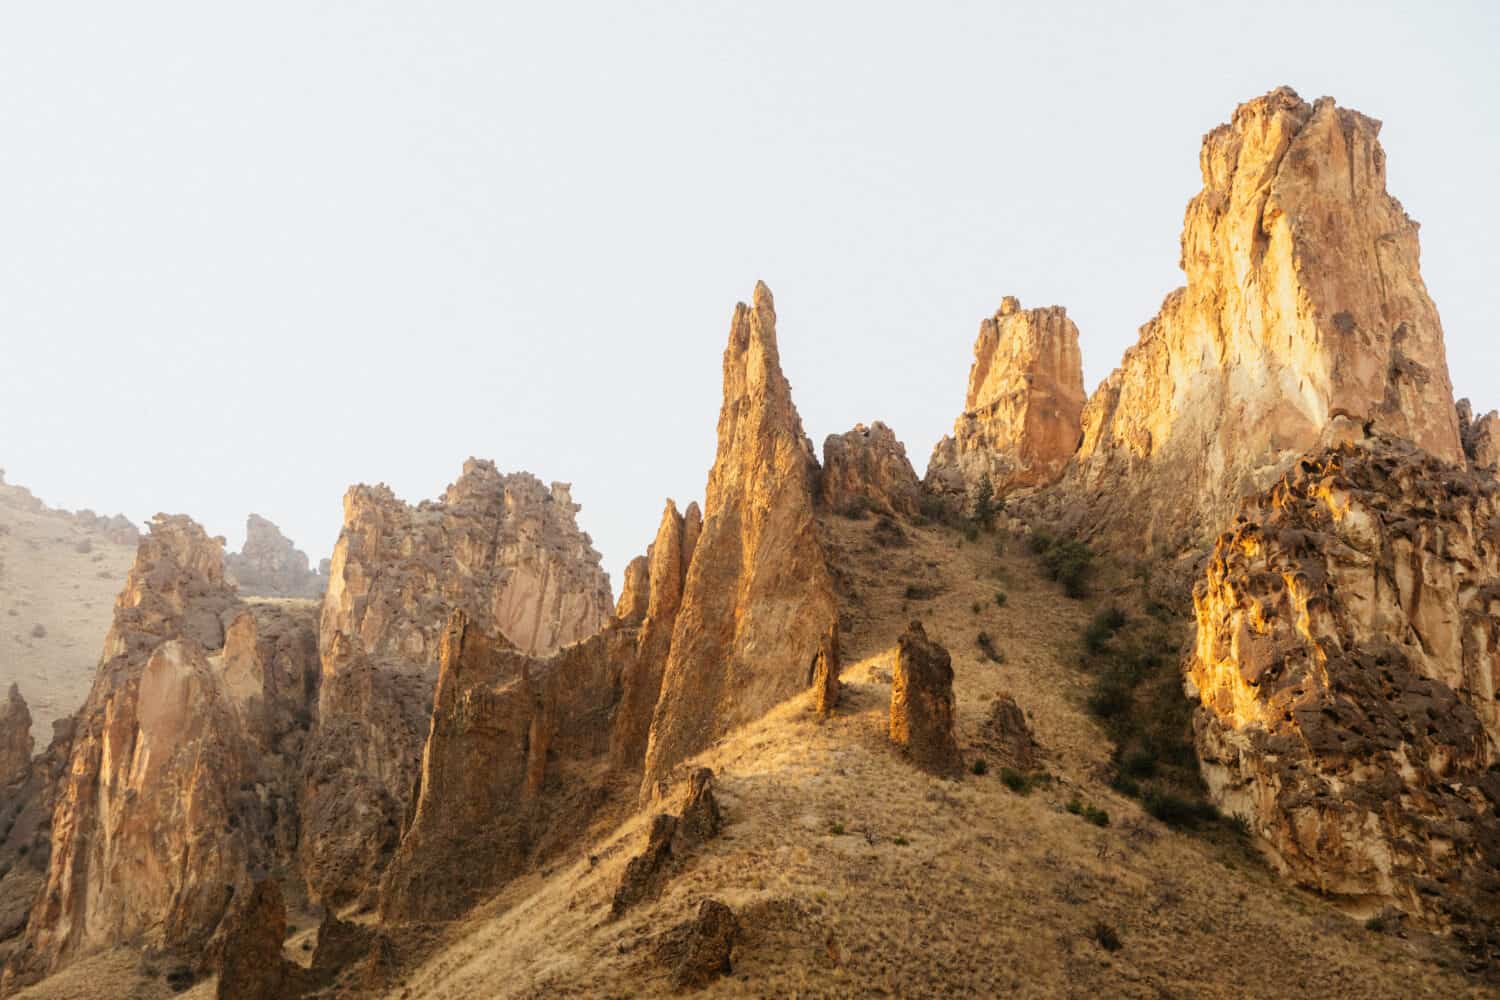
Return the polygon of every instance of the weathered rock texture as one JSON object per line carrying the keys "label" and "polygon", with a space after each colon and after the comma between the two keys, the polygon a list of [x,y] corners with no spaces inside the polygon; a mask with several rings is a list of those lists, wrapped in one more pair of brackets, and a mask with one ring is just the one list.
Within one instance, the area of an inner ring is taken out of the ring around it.
{"label": "weathered rock texture", "polygon": [[737,305],[724,358],[724,397],[718,425],[718,450],[707,486],[703,528],[690,563],[651,729],[645,767],[645,788],[718,737],[806,688],[808,667],[838,612],[814,516],[818,467],[780,367],[772,294],[758,283],[751,305]]}
{"label": "weathered rock texture", "polygon": [[227,554],[224,561],[226,578],[244,595],[283,598],[317,599],[324,592],[327,580],[309,568],[309,559],[270,521],[253,512],[247,519],[246,540],[240,553]]}
{"label": "weathered rock texture", "polygon": [[649,829],[647,844],[642,853],[630,859],[612,900],[611,915],[617,918],[638,902],[658,895],[669,878],[700,846],[719,835],[723,822],[719,806],[713,792],[713,772],[707,768],[696,768],[689,777],[687,798],[680,816],[663,813],[654,816]]}
{"label": "weathered rock texture", "polygon": [[718,978],[732,973],[732,951],[740,930],[739,922],[731,908],[719,900],[705,899],[700,902],[696,917],[665,932],[653,946],[657,958],[669,971],[671,986],[681,991],[702,989]]}
{"label": "weathered rock texture", "polygon": [[1463,399],[1457,403],[1457,409],[1462,447],[1471,468],[1493,474],[1500,470],[1500,414],[1493,410],[1481,417],[1474,418],[1469,400]]}
{"label": "weathered rock texture", "polygon": [[963,770],[955,734],[955,705],[953,691],[953,672],[948,650],[928,638],[920,622],[913,621],[899,639],[892,677],[889,730],[891,740],[906,751],[917,766],[934,774],[952,777]]}
{"label": "weathered rock texture", "polygon": [[130,940],[155,948],[197,951],[213,936],[234,893],[250,890],[252,873],[282,865],[295,844],[294,780],[317,678],[312,614],[272,606],[245,607],[223,577],[222,544],[185,517],[157,515],[118,600],[93,689],[77,718],[66,774],[57,787],[47,878],[29,920],[22,949],[12,964],[17,977],[45,973],[75,956]]}
{"label": "weathered rock texture", "polygon": [[536,855],[575,839],[611,790],[605,763],[622,672],[636,652],[637,630],[619,623],[542,661],[512,649],[498,633],[475,626],[462,611],[453,613],[443,640],[440,671],[412,820],[384,880],[380,901],[383,918],[393,921],[435,921],[455,918],[524,870]]}
{"label": "weathered rock texture", "polygon": [[1204,187],[1186,209],[1181,258],[1187,286],[1170,294],[1118,367],[1096,390],[1083,415],[1083,445],[1057,499],[1078,526],[1168,555],[1210,544],[1214,532],[1231,518],[1239,497],[1267,488],[1301,453],[1317,445],[1323,426],[1340,413],[1416,443],[1442,459],[1460,463],[1462,456],[1438,313],[1420,277],[1417,226],[1385,188],[1385,156],[1377,139],[1380,123],[1323,98],[1311,106],[1286,87],[1238,107],[1231,122],[1207,133],[1200,156]]}
{"label": "weathered rock texture", "polygon": [[34,742],[31,732],[32,720],[28,707],[17,685],[12,683],[9,690],[6,704],[0,707],[0,790],[26,781],[30,774],[32,753]]}
{"label": "weathered rock texture", "polygon": [[1086,401],[1077,328],[1061,306],[1024,310],[1015,297],[1006,297],[993,317],[983,320],[975,346],[963,413],[955,423],[953,436],[943,438],[934,449],[924,481],[931,490],[968,497],[987,475],[997,496],[1018,487],[1046,485],[1056,480],[1080,444],[1080,416]]}
{"label": "weathered rock texture", "polygon": [[838,705],[841,695],[840,670],[841,666],[837,624],[824,636],[810,670],[810,680],[813,693],[813,707],[818,715],[825,718],[830,715]]}
{"label": "weathered rock texture", "polygon": [[1500,667],[1500,486],[1394,438],[1379,437],[1342,445],[1299,461],[1276,488],[1248,502],[1231,530],[1222,535],[1195,597],[1198,634],[1187,680],[1201,703],[1194,729],[1203,772],[1215,799],[1224,811],[1245,817],[1277,866],[1297,881],[1374,910],[1387,903],[1436,923],[1500,918],[1500,824],[1495,819],[1500,775],[1486,771],[1500,747],[1500,715],[1495,696]]}
{"label": "weathered rock texture", "polygon": [[980,730],[980,742],[1001,764],[1023,771],[1034,770],[1042,765],[1042,752],[1023,711],[1011,695],[1002,693],[995,698],[991,705],[990,712]]}
{"label": "weathered rock texture", "polygon": [[490,462],[471,459],[440,501],[407,506],[383,486],[356,486],[346,494],[344,526],[335,550],[321,618],[319,642],[322,676],[316,744],[308,763],[302,803],[304,829],[300,855],[311,893],[336,906],[365,894],[372,901],[381,869],[398,843],[412,799],[428,723],[441,642],[452,610],[462,610],[479,629],[495,629],[524,653],[545,654],[597,632],[609,616],[613,604],[597,552],[574,521],[577,510],[564,483],[547,488],[529,474],[501,475]]}
{"label": "weathered rock texture", "polygon": [[282,944],[286,936],[286,919],[285,906],[279,883],[272,878],[255,884],[245,905],[238,907],[226,923],[225,941],[216,992],[217,1000],[288,1000],[302,995],[302,968],[283,957]]}
{"label": "weathered rock texture", "polygon": [[[642,611],[637,654],[623,665],[621,702],[611,737],[611,758],[618,767],[639,769],[643,764],[652,720],[660,692],[688,568],[702,528],[702,516],[697,503],[690,503],[684,514],[679,514],[674,502],[667,501],[656,538],[648,549],[644,579],[646,594],[644,608],[634,607],[631,612]],[[625,622],[631,617],[620,615]]]}
{"label": "weathered rock texture", "polygon": [[921,488],[904,447],[886,424],[877,421],[868,427],[860,423],[844,434],[827,436],[823,445],[822,501],[826,509],[841,513],[855,514],[870,510],[913,517],[920,509]]}

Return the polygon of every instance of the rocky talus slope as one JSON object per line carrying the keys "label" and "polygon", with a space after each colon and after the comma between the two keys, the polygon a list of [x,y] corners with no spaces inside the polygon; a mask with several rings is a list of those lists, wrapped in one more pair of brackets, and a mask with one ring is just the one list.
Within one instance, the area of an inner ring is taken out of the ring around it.
{"label": "rocky talus slope", "polygon": [[832,587],[814,520],[819,467],[780,367],[773,297],[765,284],[757,284],[751,304],[737,305],[723,362],[723,402],[718,425],[718,447],[707,485],[703,525],[688,571],[650,732],[645,764],[645,787],[666,776],[675,765],[719,737],[807,687],[820,642],[836,619]]}
{"label": "rocky talus slope", "polygon": [[225,576],[243,595],[279,598],[319,599],[326,588],[326,578],[310,568],[308,557],[286,538],[275,524],[253,512],[247,518],[245,542],[240,552],[225,554]]}
{"label": "rocky talus slope", "polygon": [[100,641],[110,625],[112,603],[130,567],[138,538],[136,528],[124,517],[101,517],[88,510],[72,512],[50,508],[22,487],[7,483],[0,469],[0,690],[17,683],[30,708],[33,737],[39,747],[51,740],[53,724],[70,716],[83,703],[93,679]]}
{"label": "rocky talus slope", "polygon": [[1181,243],[1186,286],[1171,293],[1115,371],[1098,387],[1083,413],[1083,443],[1048,516],[1094,534],[1148,547],[1165,558],[1203,549],[1231,518],[1240,497],[1266,488],[1304,451],[1317,445],[1325,424],[1341,414],[1414,442],[1443,460],[1463,460],[1439,317],[1420,276],[1417,225],[1386,190],[1386,157],[1377,139],[1380,123],[1323,97],[1311,105],[1285,87],[1239,106],[1231,120],[1205,135],[1200,156],[1204,189],[1188,204]]}
{"label": "rocky talus slope", "polygon": [[1204,776],[1222,809],[1248,819],[1278,867],[1300,883],[1375,912],[1388,904],[1441,925],[1462,924],[1463,935],[1496,935],[1487,947],[1500,954],[1500,775],[1488,768],[1500,755],[1500,708],[1495,695],[1500,663],[1500,486],[1397,439],[1371,436],[1301,459],[1279,485],[1248,503],[1231,530],[1222,535],[1196,595],[1197,642],[1186,676],[1201,703],[1196,730]]}
{"label": "rocky talus slope", "polygon": [[1078,329],[1059,306],[1023,310],[1017,298],[1006,297],[995,314],[982,322],[974,348],[975,359],[970,371],[963,412],[954,425],[954,434],[939,441],[931,456],[924,482],[933,491],[967,498],[986,477],[997,494],[1021,487],[1047,485],[1058,478],[1080,441],[1080,418],[1086,401]]}

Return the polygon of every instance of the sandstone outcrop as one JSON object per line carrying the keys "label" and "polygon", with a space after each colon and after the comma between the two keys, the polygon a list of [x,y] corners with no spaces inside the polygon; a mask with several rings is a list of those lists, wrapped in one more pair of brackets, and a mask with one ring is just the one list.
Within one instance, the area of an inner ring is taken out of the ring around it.
{"label": "sandstone outcrop", "polygon": [[12,683],[9,690],[6,705],[0,707],[0,789],[24,783],[30,775],[32,753],[34,742],[31,732],[32,720],[28,707],[17,685]]}
{"label": "sandstone outcrop", "polygon": [[861,514],[868,510],[909,517],[917,515],[920,509],[921,487],[903,446],[889,427],[877,420],[869,427],[859,424],[845,434],[829,435],[824,441],[821,495],[824,508],[838,513]]}
{"label": "sandstone outcrop", "polygon": [[657,895],[674,870],[700,846],[718,835],[722,827],[722,817],[713,790],[713,772],[707,768],[697,768],[689,777],[688,797],[680,814],[659,813],[652,817],[646,846],[642,853],[630,859],[612,900],[611,913],[616,919],[637,903]]}
{"label": "sandstone outcrop", "polygon": [[672,987],[681,991],[702,989],[718,978],[732,973],[732,951],[740,930],[739,923],[732,909],[718,899],[703,899],[694,918],[667,931],[657,942],[654,949],[657,959],[668,968]]}
{"label": "sandstone outcrop", "polygon": [[244,595],[283,598],[317,599],[324,591],[327,581],[309,568],[309,559],[270,521],[253,512],[247,519],[245,543],[240,553],[226,554],[224,561],[226,578]]}
{"label": "sandstone outcrop", "polygon": [[941,776],[954,776],[961,772],[963,766],[956,740],[952,666],[948,650],[929,639],[919,621],[913,621],[899,639],[894,663],[889,720],[890,739],[906,751],[913,762],[922,769]]}
{"label": "sandstone outcrop", "polygon": [[1493,410],[1481,417],[1474,417],[1469,399],[1461,399],[1457,404],[1457,409],[1462,447],[1465,456],[1471,468],[1493,474],[1500,470],[1500,414]]}
{"label": "sandstone outcrop", "polygon": [[246,904],[238,908],[226,922],[226,933],[216,992],[217,1000],[288,1000],[302,995],[302,968],[283,957],[282,945],[287,933],[285,907],[279,883],[273,879],[265,879],[255,885]]}
{"label": "sandstone outcrop", "polygon": [[428,922],[455,918],[522,871],[533,858],[577,838],[611,790],[604,768],[610,743],[610,724],[619,696],[621,672],[636,652],[637,631],[616,621],[597,634],[542,661],[511,648],[497,632],[477,626],[462,612],[453,612],[443,639],[441,665],[411,822],[381,886],[380,909],[385,920]]}
{"label": "sandstone outcrop", "polygon": [[992,703],[989,714],[981,728],[980,734],[982,743],[988,751],[994,754],[999,763],[1023,771],[1035,770],[1042,765],[1042,753],[1024,713],[1013,697],[1008,694],[999,694]]}
{"label": "sandstone outcrop", "polygon": [[1302,459],[1272,491],[1249,500],[1231,530],[1221,535],[1195,598],[1198,635],[1186,678],[1200,704],[1195,723],[1197,749],[1212,796],[1224,812],[1244,817],[1276,866],[1294,880],[1373,912],[1388,904],[1438,925],[1500,919],[1500,776],[1488,770],[1500,747],[1500,714],[1495,697],[1500,673],[1500,486],[1398,439],[1380,436],[1345,443]]}
{"label": "sandstone outcrop", "polygon": [[836,624],[823,638],[810,672],[814,711],[821,717],[825,718],[832,714],[839,702],[841,693],[840,670],[840,656]]}
{"label": "sandstone outcrop", "polygon": [[1087,531],[1169,556],[1211,545],[1213,532],[1231,519],[1239,498],[1266,488],[1302,453],[1318,444],[1324,426],[1339,415],[1410,440],[1450,463],[1463,459],[1439,317],[1420,276],[1417,225],[1385,190],[1385,155],[1377,139],[1380,123],[1323,98],[1310,105],[1286,87],[1239,106],[1230,122],[1210,131],[1201,145],[1202,190],[1188,205],[1181,242],[1186,286],[1170,294],[1117,368],[1088,400],[1079,455],[1056,498],[1056,517]]}
{"label": "sandstone outcrop", "polygon": [[987,476],[997,497],[1019,487],[1046,485],[1058,479],[1080,441],[1080,418],[1087,396],[1084,387],[1078,329],[1059,306],[1023,310],[1015,297],[1006,297],[993,317],[983,320],[975,346],[963,412],[955,423],[953,436],[943,438],[934,449],[924,481],[929,489],[968,498]]}
{"label": "sandstone outcrop", "polygon": [[[623,666],[621,702],[611,737],[611,759],[619,768],[640,769],[643,765],[652,719],[659,696],[688,569],[703,524],[698,504],[690,503],[685,513],[679,515],[675,503],[668,500],[655,538],[646,555],[644,609],[638,599],[631,613],[640,612],[640,630],[636,655]],[[618,615],[624,621],[632,620],[630,615]]]}
{"label": "sandstone outcrop", "polygon": [[838,611],[814,514],[818,467],[779,364],[774,303],[769,289],[758,283],[751,305],[737,305],[723,362],[724,386],[716,458],[707,483],[703,526],[688,570],[648,743],[643,788],[649,789],[675,766],[733,728],[756,717],[806,688],[808,668]]}
{"label": "sandstone outcrop", "polygon": [[440,501],[407,506],[383,486],[356,486],[346,494],[344,526],[334,553],[320,624],[321,681],[318,728],[304,779],[301,860],[311,893],[334,906],[362,897],[372,902],[382,868],[398,844],[410,809],[428,725],[441,645],[451,611],[461,610],[477,628],[497,630],[522,653],[544,655],[598,632],[613,607],[607,579],[588,535],[578,529],[568,485],[555,482],[550,490],[529,474],[501,475],[490,462],[471,459]]}
{"label": "sandstone outcrop", "polygon": [[77,718],[66,773],[58,785],[46,882],[31,913],[21,951],[12,964],[16,978],[44,973],[81,954],[133,939],[153,948],[197,951],[213,936],[233,895],[250,890],[252,873],[284,864],[295,842],[294,779],[317,677],[311,613],[242,605],[222,574],[222,540],[211,538],[186,517],[158,515],[140,544],[137,560],[118,599],[93,689]]}

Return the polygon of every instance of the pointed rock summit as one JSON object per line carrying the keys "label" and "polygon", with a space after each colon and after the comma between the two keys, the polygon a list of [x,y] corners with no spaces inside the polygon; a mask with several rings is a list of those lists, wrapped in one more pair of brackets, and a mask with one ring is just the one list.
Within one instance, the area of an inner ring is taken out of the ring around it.
{"label": "pointed rock summit", "polygon": [[904,447],[887,424],[877,421],[868,427],[860,423],[844,434],[827,436],[824,443],[824,464],[821,485],[823,506],[829,511],[853,516],[868,510],[910,517],[916,515],[920,510],[921,488]]}
{"label": "pointed rock summit", "polygon": [[724,386],[716,457],[707,485],[703,527],[689,566],[649,738],[645,769],[645,789],[723,734],[807,687],[810,668],[838,612],[813,511],[819,470],[780,366],[776,335],[776,315],[770,289],[758,283],[751,303],[736,306],[723,363]]}
{"label": "pointed rock summit", "polygon": [[326,579],[310,569],[308,556],[301,551],[268,519],[252,513],[247,519],[245,543],[240,553],[225,554],[225,576],[245,595],[284,598],[316,599],[321,596],[326,585]]}
{"label": "pointed rock summit", "polygon": [[31,732],[32,718],[26,702],[16,684],[11,684],[5,705],[0,706],[0,789],[24,782],[30,773],[32,753],[34,742]]}
{"label": "pointed rock summit", "polygon": [[1228,522],[1240,497],[1267,487],[1341,415],[1412,441],[1446,462],[1463,460],[1438,314],[1420,276],[1417,226],[1386,191],[1385,156],[1377,138],[1381,123],[1323,98],[1311,105],[1285,87],[1239,106],[1230,122],[1207,133],[1200,158],[1204,187],[1187,208],[1181,244],[1186,286],[1170,294],[1118,367],[1096,390],[1083,415],[1083,446],[1059,496],[1077,524],[1173,554],[1208,543],[1215,526]]}
{"label": "pointed rock summit", "polygon": [[995,314],[981,323],[962,414],[955,423],[953,436],[943,438],[934,449],[925,479],[928,489],[967,498],[987,475],[997,496],[1018,487],[1041,486],[1055,481],[1079,445],[1080,417],[1086,400],[1078,330],[1061,306],[1023,310],[1015,297],[1006,297]]}

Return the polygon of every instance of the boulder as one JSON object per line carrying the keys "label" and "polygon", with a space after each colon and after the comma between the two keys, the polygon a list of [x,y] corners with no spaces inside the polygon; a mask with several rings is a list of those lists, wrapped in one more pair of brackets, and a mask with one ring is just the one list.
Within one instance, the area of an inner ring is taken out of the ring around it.
{"label": "boulder", "polygon": [[700,902],[695,917],[671,929],[659,938],[654,949],[658,961],[668,969],[672,987],[676,990],[687,991],[702,989],[718,978],[732,973],[732,951],[741,927],[731,907],[715,899],[705,899]]}
{"label": "boulder", "polygon": [[949,653],[944,647],[928,638],[920,622],[913,620],[898,641],[892,678],[889,731],[892,742],[903,749],[917,766],[938,776],[955,776],[962,771],[963,764],[956,741],[952,667]]}

